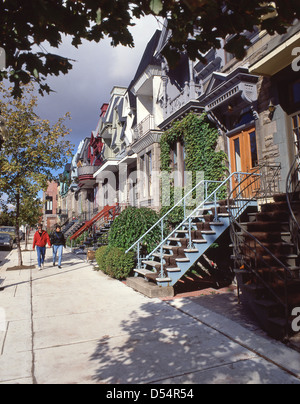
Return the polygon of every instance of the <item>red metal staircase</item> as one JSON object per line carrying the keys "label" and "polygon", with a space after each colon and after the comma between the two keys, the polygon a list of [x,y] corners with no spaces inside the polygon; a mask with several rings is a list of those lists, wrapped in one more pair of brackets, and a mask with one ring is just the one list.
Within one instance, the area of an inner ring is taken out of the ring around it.
{"label": "red metal staircase", "polygon": [[75,240],[81,235],[89,229],[95,224],[99,221],[102,220],[103,222],[107,222],[110,220],[114,220],[118,215],[120,211],[119,203],[115,205],[111,206],[107,206],[100,212],[94,217],[89,221],[86,222],[85,225],[80,228],[75,234],[70,237],[70,241]]}

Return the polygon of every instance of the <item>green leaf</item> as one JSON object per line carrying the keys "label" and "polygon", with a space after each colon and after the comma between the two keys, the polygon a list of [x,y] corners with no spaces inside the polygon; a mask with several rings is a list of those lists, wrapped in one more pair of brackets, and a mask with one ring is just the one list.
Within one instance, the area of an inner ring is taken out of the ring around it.
{"label": "green leaf", "polygon": [[161,0],[151,0],[150,3],[150,8],[154,14],[159,15],[159,14],[163,9],[163,5]]}
{"label": "green leaf", "polygon": [[100,25],[102,21],[102,11],[100,7],[99,7],[96,13],[96,21],[97,25]]}
{"label": "green leaf", "polygon": [[38,81],[39,78],[39,73],[37,69],[35,67],[33,71],[34,76]]}

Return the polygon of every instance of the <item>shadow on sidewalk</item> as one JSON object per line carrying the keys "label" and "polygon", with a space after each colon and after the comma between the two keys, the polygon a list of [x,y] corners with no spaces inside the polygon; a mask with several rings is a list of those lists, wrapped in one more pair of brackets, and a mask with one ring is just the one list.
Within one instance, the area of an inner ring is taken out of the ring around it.
{"label": "shadow on sidewalk", "polygon": [[[41,271],[36,270],[36,274],[41,275],[36,278],[31,277],[31,279],[25,281],[17,282],[3,286],[3,290],[4,289],[28,283],[42,280],[48,278],[62,275],[68,273],[81,270],[90,267],[90,264],[86,263],[85,264],[82,260],[78,260],[78,262],[74,262],[74,256],[72,253],[67,253],[63,256],[67,259],[67,261],[62,264],[65,268],[59,270],[55,267],[50,266]],[[37,269],[37,265],[33,265],[31,266],[24,266],[24,268],[16,267],[18,269],[9,268],[5,271],[21,270],[19,271],[32,270]],[[49,258],[45,260],[45,264],[52,265],[52,259]],[[54,270],[58,271],[54,273],[48,273],[48,271]],[[76,266],[76,268],[69,268]],[[72,260],[70,260],[73,258],[73,262]]]}
{"label": "shadow on sidewalk", "polygon": [[[99,339],[96,350],[89,360],[98,364],[93,379],[96,383],[115,384],[164,383],[180,384],[184,383],[207,384],[215,384],[219,383],[234,384],[259,383],[266,384],[274,382],[279,384],[292,382],[300,383],[300,381],[286,373],[279,371],[277,367],[267,361],[260,358],[237,343],[208,326],[204,325],[187,315],[180,318],[176,309],[167,309],[164,303],[155,306],[150,302],[143,305],[126,317],[121,323],[119,335],[115,336],[106,335]],[[255,333],[249,333],[248,343],[253,345],[256,335]]]}

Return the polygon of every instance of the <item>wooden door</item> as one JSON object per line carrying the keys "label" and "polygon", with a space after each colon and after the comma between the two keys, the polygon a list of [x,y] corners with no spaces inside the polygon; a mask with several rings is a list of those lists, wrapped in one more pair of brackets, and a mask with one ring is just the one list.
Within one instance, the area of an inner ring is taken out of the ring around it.
{"label": "wooden door", "polygon": [[[249,180],[242,182],[246,177],[245,173],[251,174],[257,171],[258,163],[258,156],[256,134],[255,127],[246,131],[244,131],[230,138],[230,150],[232,173],[236,172],[241,174],[234,176],[232,183],[233,189],[237,188],[234,196],[235,196],[244,189],[245,191],[244,197],[252,197],[259,184],[258,178],[249,178]],[[242,183],[241,187],[238,185]]]}

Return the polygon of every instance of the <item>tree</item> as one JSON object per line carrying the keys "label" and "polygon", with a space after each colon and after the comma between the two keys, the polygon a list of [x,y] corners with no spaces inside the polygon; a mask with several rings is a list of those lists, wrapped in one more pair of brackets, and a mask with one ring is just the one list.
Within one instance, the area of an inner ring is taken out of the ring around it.
{"label": "tree", "polygon": [[44,47],[48,45],[58,48],[64,35],[71,35],[73,46],[78,47],[85,40],[98,42],[105,37],[109,37],[113,46],[121,45],[133,47],[135,42],[128,28],[134,24],[134,18],[141,18],[146,15],[160,16],[168,21],[168,25],[173,34],[164,50],[164,54],[171,65],[175,63],[180,52],[187,52],[191,59],[203,59],[202,55],[212,48],[221,48],[221,39],[231,35],[230,40],[226,45],[226,50],[239,58],[243,58],[248,40],[244,34],[245,30],[252,31],[257,25],[271,34],[277,33],[283,34],[296,18],[300,17],[300,0],[274,0],[270,3],[257,0],[95,0],[0,0],[0,46],[6,50],[8,71],[0,71],[0,79],[7,76],[14,85],[13,95],[18,96],[22,93],[20,84],[27,84],[31,81],[36,81],[42,94],[51,90],[46,82],[48,76],[68,73],[72,67],[71,60],[46,51]]}
{"label": "tree", "polygon": [[34,90],[32,85],[24,87],[22,98],[13,99],[10,94],[11,89],[7,89],[2,85],[0,91],[3,99],[0,103],[3,117],[5,121],[8,135],[0,152],[0,197],[6,195],[6,201],[15,207],[14,211],[19,259],[19,265],[22,266],[22,259],[19,234],[19,229],[24,209],[28,204],[28,200],[34,201],[38,200],[38,191],[47,189],[48,181],[54,180],[53,170],[62,168],[66,163],[68,158],[72,153],[72,145],[64,138],[70,133],[64,124],[69,115],[59,119],[57,123],[52,126],[48,120],[43,120],[36,115],[37,97],[34,96]]}
{"label": "tree", "polygon": [[[26,225],[25,242],[25,250],[27,250],[28,239],[28,235],[29,235],[27,230],[31,227],[36,226],[42,216],[43,212],[42,210],[43,204],[41,200],[37,197],[26,194],[22,199],[22,203],[20,207],[20,213],[19,211],[20,221],[21,224]],[[15,217],[14,223],[16,223],[16,219]]]}

